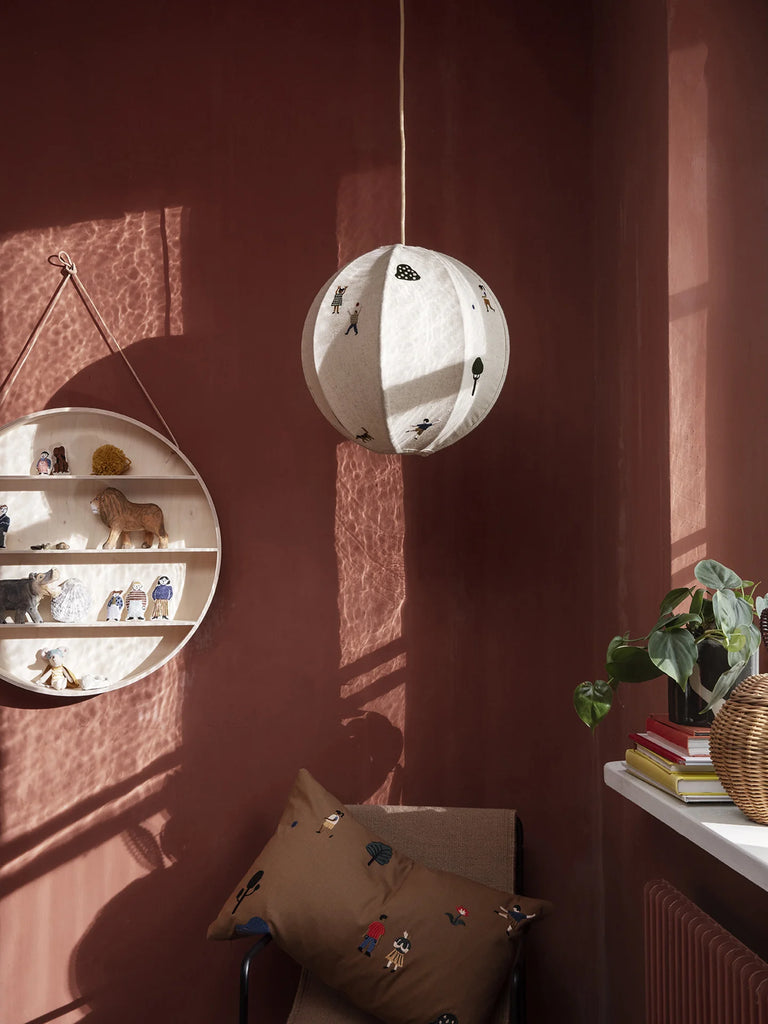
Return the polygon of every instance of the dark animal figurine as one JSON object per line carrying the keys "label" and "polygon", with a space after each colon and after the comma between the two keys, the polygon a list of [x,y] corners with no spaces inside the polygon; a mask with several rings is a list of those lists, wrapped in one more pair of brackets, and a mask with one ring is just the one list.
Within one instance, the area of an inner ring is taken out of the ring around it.
{"label": "dark animal figurine", "polygon": [[65,474],[69,473],[69,469],[68,462],[66,458],[65,448],[62,446],[58,446],[53,449],[54,462],[53,471],[54,474]]}
{"label": "dark animal figurine", "polygon": [[104,549],[114,549],[121,538],[121,548],[133,548],[129,533],[140,531],[144,533],[143,549],[152,547],[154,537],[157,536],[159,548],[168,548],[168,536],[165,528],[162,510],[156,503],[133,503],[118,489],[109,486],[97,494],[91,502],[91,510],[100,517],[109,530],[109,536],[103,545]]}
{"label": "dark animal figurine", "polygon": [[33,622],[40,623],[44,621],[37,608],[43,597],[56,597],[61,591],[61,587],[55,582],[59,577],[59,569],[53,568],[45,573],[30,573],[27,578],[0,580],[0,621],[4,622],[6,613],[14,612],[14,623],[25,624],[27,614]]}

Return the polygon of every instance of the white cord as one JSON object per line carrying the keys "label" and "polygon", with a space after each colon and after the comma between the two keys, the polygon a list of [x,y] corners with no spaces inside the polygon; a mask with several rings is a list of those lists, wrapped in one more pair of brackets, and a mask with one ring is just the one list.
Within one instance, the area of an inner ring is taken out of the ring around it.
{"label": "white cord", "polygon": [[406,173],[405,169],[406,159],[406,149],[404,103],[404,59],[405,37],[405,0],[400,0],[400,47],[399,70],[399,116],[401,151],[401,244],[405,247],[406,195]]}

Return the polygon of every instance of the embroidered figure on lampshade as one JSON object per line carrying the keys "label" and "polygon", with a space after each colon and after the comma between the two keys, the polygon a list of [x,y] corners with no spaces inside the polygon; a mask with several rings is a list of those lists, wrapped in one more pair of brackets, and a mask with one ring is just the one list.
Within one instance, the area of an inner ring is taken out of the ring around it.
{"label": "embroidered figure on lampshade", "polygon": [[343,300],[343,296],[346,290],[347,286],[338,286],[335,291],[334,295],[331,302],[331,314],[339,314]]}
{"label": "embroidered figure on lampshade", "polygon": [[488,296],[484,285],[480,282],[479,287],[482,296],[486,311],[495,311]]}
{"label": "embroidered figure on lampshade", "polygon": [[358,335],[358,323],[360,311],[360,302],[356,303],[354,309],[349,314],[350,323],[344,335],[349,335],[350,330],[353,330],[355,335]]}

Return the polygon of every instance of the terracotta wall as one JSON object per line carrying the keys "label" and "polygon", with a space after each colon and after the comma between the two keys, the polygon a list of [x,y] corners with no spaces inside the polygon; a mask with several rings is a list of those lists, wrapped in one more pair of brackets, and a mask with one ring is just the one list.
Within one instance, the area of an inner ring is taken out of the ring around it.
{"label": "terracotta wall", "polygon": [[[332,9],[304,0],[285,8],[234,1],[191,5],[170,1],[121,11],[87,2],[71,9],[45,2],[6,11],[5,202],[1,203],[0,372],[10,366],[58,280],[46,257],[65,247],[178,440],[210,488],[221,521],[224,567],[211,611],[192,641],[169,666],[125,690],[78,702],[54,701],[0,684],[1,1017],[10,1024],[208,1021],[234,1015],[239,947],[206,943],[204,930],[231,886],[269,834],[296,769],[304,764],[343,799],[518,806],[528,832],[528,890],[554,900],[557,914],[530,937],[530,1019],[610,1022],[640,1009],[638,886],[671,863],[673,879],[733,881],[602,790],[601,763],[621,755],[624,734],[648,708],[649,694],[630,693],[603,733],[591,738],[569,707],[574,684],[595,674],[609,632],[653,605],[670,572],[666,230],[666,12],[664,3],[599,3],[424,0],[407,6],[408,241],[452,254],[485,276],[502,302],[512,331],[509,381],[489,419],[459,445],[425,461],[374,457],[338,438],[318,413],[302,381],[299,341],[305,310],[338,263],[399,236],[398,3],[342,1]],[[64,301],[0,411],[3,421],[46,406],[95,405],[158,424],[118,357],[109,354],[73,294]],[[273,948],[265,972],[265,1021],[280,1021],[295,968]],[[758,262],[718,289],[722,346],[735,326],[728,321],[733,287],[749,305],[762,271]],[[745,510],[722,544],[745,561],[758,550],[759,520]]]}
{"label": "terracotta wall", "polygon": [[[605,454],[617,468],[608,509],[601,505],[611,557],[600,557],[596,575],[601,595],[596,621],[636,635],[652,624],[658,603],[670,584],[689,585],[697,560],[714,556],[752,580],[768,580],[763,519],[754,509],[761,503],[766,407],[759,368],[768,326],[763,283],[766,271],[765,169],[768,21],[763,3],[726,4],[693,1],[670,4],[666,26],[664,4],[624,4],[622,18],[612,18],[612,4],[599,5],[595,67],[601,68],[602,84],[596,88],[598,253],[598,326],[611,421],[604,422]],[[762,956],[767,957],[766,894],[611,791],[603,799],[603,876],[605,884],[606,1019],[643,1023],[643,938],[639,912],[645,881],[665,877]],[[601,760],[620,760],[628,733],[640,727],[653,704],[647,687],[623,687],[622,703],[600,731]],[[668,32],[668,96],[661,78]],[[654,687],[663,707],[663,687]]]}

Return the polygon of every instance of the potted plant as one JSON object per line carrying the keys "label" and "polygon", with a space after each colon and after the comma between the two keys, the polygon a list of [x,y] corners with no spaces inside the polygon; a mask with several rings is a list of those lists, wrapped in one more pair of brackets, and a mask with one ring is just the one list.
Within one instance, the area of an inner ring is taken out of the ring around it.
{"label": "potted plant", "polygon": [[[575,690],[573,700],[577,715],[593,729],[610,710],[614,695],[620,683],[639,683],[665,675],[670,679],[670,695],[690,692],[689,681],[694,670],[700,671],[707,698],[701,707],[711,721],[715,710],[744,676],[760,644],[761,632],[754,618],[768,631],[768,597],[754,597],[758,584],[743,580],[734,572],[713,559],[704,559],[695,566],[694,574],[699,586],[672,589],[661,601],[658,620],[647,635],[631,640],[629,633],[613,637],[607,648],[606,661],[607,679],[581,683]],[[708,686],[704,679],[705,668],[713,673]]]}

